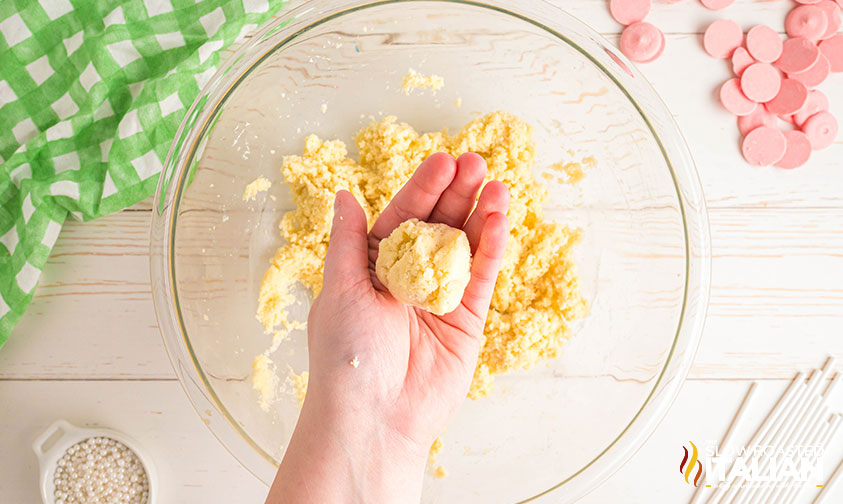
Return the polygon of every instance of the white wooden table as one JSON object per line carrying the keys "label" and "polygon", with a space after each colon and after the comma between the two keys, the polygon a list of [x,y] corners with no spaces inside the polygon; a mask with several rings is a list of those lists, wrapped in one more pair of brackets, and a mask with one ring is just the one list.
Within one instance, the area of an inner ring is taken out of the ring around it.
{"label": "white wooden table", "polygon": [[[668,45],[663,58],[642,68],[675,115],[694,154],[709,206],[713,252],[713,282],[707,326],[689,380],[659,429],[625,467],[581,502],[593,503],[643,502],[685,502],[692,490],[677,474],[683,446],[690,440],[720,439],[752,380],[761,381],[759,399],[750,412],[759,419],[797,370],[818,367],[829,354],[843,357],[843,133],[831,148],[815,154],[809,166],[793,171],[749,167],[740,157],[735,119],[719,107],[712,96],[720,83],[730,75],[725,64],[707,57],[699,48],[700,33],[711,20],[728,15],[748,27],[762,22],[782,31],[784,16],[792,1],[740,0],[721,14],[705,10],[694,0],[671,5],[657,0],[648,20],[665,30]],[[162,502],[262,502],[267,489],[236,462],[213,437],[189,403],[176,380],[164,350],[154,317],[148,271],[148,238],[150,200],[92,223],[67,222],[52,254],[31,307],[0,354],[0,503],[39,503],[36,460],[30,448],[31,440],[57,417],[82,425],[106,425],[127,432],[147,448],[158,465]],[[620,29],[609,17],[604,0],[554,0],[614,41]],[[836,75],[823,86],[838,117],[843,119],[843,75]],[[833,500],[843,501],[843,488]],[[835,400],[838,410],[843,409],[843,400]]]}

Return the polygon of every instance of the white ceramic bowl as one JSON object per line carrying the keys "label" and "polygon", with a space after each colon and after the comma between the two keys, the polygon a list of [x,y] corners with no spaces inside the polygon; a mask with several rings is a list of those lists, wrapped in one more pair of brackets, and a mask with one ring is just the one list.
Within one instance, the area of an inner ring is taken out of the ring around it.
{"label": "white ceramic bowl", "polygon": [[86,439],[94,437],[105,437],[113,439],[123,444],[133,451],[141,462],[148,478],[149,488],[149,496],[147,504],[157,504],[157,479],[151,459],[146,452],[141,449],[137,442],[124,434],[113,430],[102,428],[82,428],[75,426],[64,420],[57,420],[33,441],[33,449],[38,459],[40,470],[40,478],[39,482],[42,498],[44,504],[55,504],[55,493],[54,476],[57,462],[70,447]]}

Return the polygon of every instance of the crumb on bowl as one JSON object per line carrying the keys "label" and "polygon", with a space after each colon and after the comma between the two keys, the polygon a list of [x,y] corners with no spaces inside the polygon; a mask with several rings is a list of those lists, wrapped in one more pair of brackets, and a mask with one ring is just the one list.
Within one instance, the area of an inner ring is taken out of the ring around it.
{"label": "crumb on bowl", "polygon": [[272,184],[270,180],[261,175],[258,178],[246,186],[242,197],[243,201],[247,201],[254,200],[258,193],[266,191],[270,188]]}
{"label": "crumb on bowl", "polygon": [[434,92],[440,89],[444,86],[444,78],[438,75],[433,74],[428,76],[419,73],[413,69],[410,69],[403,79],[401,88],[406,95],[410,94],[412,90],[420,88],[428,88],[433,90]]}

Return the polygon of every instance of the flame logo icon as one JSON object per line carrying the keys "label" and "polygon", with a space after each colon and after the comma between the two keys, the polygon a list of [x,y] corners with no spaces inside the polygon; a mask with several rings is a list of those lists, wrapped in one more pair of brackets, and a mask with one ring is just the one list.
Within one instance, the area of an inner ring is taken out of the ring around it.
{"label": "flame logo icon", "polygon": [[702,467],[701,463],[698,459],[698,450],[694,443],[689,441],[692,448],[689,461],[689,450],[683,446],[684,454],[683,458],[680,464],[680,474],[684,475],[685,482],[691,484],[689,479],[696,465],[697,469],[696,475],[693,480],[693,485],[696,487],[701,476],[702,472]]}

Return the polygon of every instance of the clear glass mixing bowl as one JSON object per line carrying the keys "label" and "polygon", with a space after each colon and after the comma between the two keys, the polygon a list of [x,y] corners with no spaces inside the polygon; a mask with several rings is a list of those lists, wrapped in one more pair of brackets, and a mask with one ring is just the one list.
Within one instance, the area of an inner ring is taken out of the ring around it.
{"label": "clear glass mixing bowl", "polygon": [[[293,395],[284,395],[269,413],[262,411],[250,382],[252,357],[268,348],[270,339],[254,316],[259,281],[281,240],[276,225],[293,204],[279,171],[282,156],[301,152],[305,135],[344,139],[353,150],[353,133],[372,119],[389,113],[423,131],[456,128],[475,117],[499,109],[514,113],[535,127],[538,177],[570,151],[595,157],[597,164],[577,186],[549,182],[548,217],[584,229],[584,240],[577,250],[582,286],[592,308],[560,358],[529,370],[497,378],[494,396],[465,403],[442,436],[445,446],[438,459],[450,475],[444,479],[427,478],[423,502],[464,502],[573,501],[595,486],[626,461],[653,431],[677,393],[690,366],[702,328],[708,296],[710,252],[704,200],[693,162],[671,115],[642,75],[605,40],[552,4],[541,0],[435,1],[314,1],[286,11],[244,46],[208,81],[175,137],[155,200],[151,242],[151,270],[156,310],[164,340],[177,375],[200,415],[219,439],[257,478],[270,483],[295,423],[299,408]],[[306,370],[307,357],[304,331],[298,331],[273,355],[281,373]],[[405,96],[398,88],[409,68],[445,77],[444,89]],[[242,202],[243,187],[262,174],[275,181],[270,191],[251,202]],[[301,293],[298,317],[305,316],[310,301]]]}

